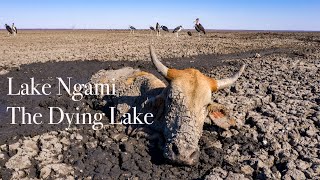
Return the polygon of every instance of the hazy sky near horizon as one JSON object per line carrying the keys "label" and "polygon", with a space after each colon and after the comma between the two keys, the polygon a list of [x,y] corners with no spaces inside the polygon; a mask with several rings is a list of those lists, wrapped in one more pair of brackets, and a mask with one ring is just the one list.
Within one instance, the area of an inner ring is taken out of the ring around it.
{"label": "hazy sky near horizon", "polygon": [[137,28],[146,28],[158,22],[171,28],[181,25],[186,29],[193,28],[193,21],[198,17],[206,29],[235,29],[258,30],[320,30],[320,1],[316,0],[196,0],[192,1],[184,0],[160,0],[158,1],[136,0],[35,0],[16,0],[12,1],[2,1],[0,7],[0,19],[1,29],[3,29],[5,23],[11,24],[13,21],[18,28],[63,28],[94,29],[126,29],[131,24]]}

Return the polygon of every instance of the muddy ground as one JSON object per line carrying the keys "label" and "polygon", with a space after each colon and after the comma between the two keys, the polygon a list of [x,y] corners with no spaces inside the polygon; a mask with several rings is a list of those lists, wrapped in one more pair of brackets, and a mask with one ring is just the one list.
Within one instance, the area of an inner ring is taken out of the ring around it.
{"label": "muddy ground", "polygon": [[[130,179],[208,179],[212,178],[233,179],[291,179],[320,178],[320,136],[319,132],[320,124],[320,60],[320,35],[316,33],[272,33],[240,32],[211,32],[199,42],[197,38],[184,35],[178,40],[167,34],[158,39],[145,32],[129,36],[127,32],[86,31],[22,31],[21,35],[14,37],[0,36],[5,45],[0,47],[2,68],[0,79],[0,119],[0,178],[5,179],[35,178],[33,179],[58,178]],[[73,102],[65,92],[62,96],[30,96],[18,97],[8,96],[8,77],[14,77],[13,89],[17,89],[21,83],[29,82],[32,76],[39,82],[49,82],[53,85],[57,85],[55,77],[73,77],[75,83],[87,83],[92,75],[101,69],[116,69],[127,66],[141,69],[159,76],[148,59],[148,39],[153,39],[158,53],[166,65],[177,68],[195,67],[209,76],[221,78],[232,74],[242,62],[248,64],[247,70],[234,87],[214,94],[214,101],[224,104],[231,110],[231,115],[237,119],[238,126],[228,131],[224,131],[215,126],[206,125],[200,143],[201,154],[199,163],[193,167],[170,164],[162,157],[159,145],[161,140],[153,137],[131,137],[126,135],[124,125],[108,126],[104,131],[93,131],[90,125],[79,125],[66,132],[66,124],[52,125],[45,123],[41,125],[10,125],[11,115],[5,111],[7,106],[25,106],[28,112],[42,112],[46,122],[48,115],[48,106],[60,106],[67,112],[77,112],[85,109],[93,113],[97,111],[92,104],[91,99],[85,99],[80,102]],[[262,57],[257,57],[256,52]]]}

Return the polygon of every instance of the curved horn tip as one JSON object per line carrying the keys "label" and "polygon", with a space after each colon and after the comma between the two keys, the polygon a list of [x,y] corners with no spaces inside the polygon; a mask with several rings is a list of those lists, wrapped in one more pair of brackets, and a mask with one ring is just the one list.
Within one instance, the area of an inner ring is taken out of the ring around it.
{"label": "curved horn tip", "polygon": [[245,68],[246,68],[246,64],[243,64],[240,69],[239,71],[240,73],[244,72]]}
{"label": "curved horn tip", "polygon": [[167,77],[168,69],[168,67],[167,67],[160,62],[162,61],[159,61],[157,57],[153,46],[151,44],[149,48],[150,50],[151,59],[154,65],[158,71],[159,72],[165,77]]}
{"label": "curved horn tip", "polygon": [[219,80],[215,80],[217,81],[217,90],[220,90],[228,87],[235,83],[236,81],[241,75],[244,71],[246,66],[246,64],[243,64],[238,72],[236,73],[232,76],[231,77]]}

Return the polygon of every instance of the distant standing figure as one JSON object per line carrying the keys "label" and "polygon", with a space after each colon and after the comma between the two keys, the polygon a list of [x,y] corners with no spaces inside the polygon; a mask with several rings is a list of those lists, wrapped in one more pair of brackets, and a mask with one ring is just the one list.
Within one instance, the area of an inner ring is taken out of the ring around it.
{"label": "distant standing figure", "polygon": [[158,22],[156,24],[156,28],[157,36],[160,36],[160,26]]}
{"label": "distant standing figure", "polygon": [[163,31],[169,32],[169,29],[165,26],[162,25],[161,27]]}
{"label": "distant standing figure", "polygon": [[178,36],[178,34],[183,28],[181,25],[177,27],[173,30],[173,33],[176,33],[177,38]]}
{"label": "distant standing figure", "polygon": [[130,25],[129,27],[130,29],[130,35],[131,33],[134,34],[134,30],[136,30],[136,28]]}
{"label": "distant standing figure", "polygon": [[152,26],[148,27],[150,28],[150,34],[152,34],[152,31],[155,31],[155,28]]}
{"label": "distant standing figure", "polygon": [[5,24],[6,30],[8,31],[8,35],[11,34],[13,34],[13,30],[12,29],[9,25]]}
{"label": "distant standing figure", "polygon": [[199,18],[198,18],[194,21],[195,25],[195,28],[196,30],[199,34],[199,41],[200,39],[201,33],[202,31],[205,35],[206,33],[204,28],[199,21]]}
{"label": "distant standing figure", "polygon": [[17,29],[14,24],[15,23],[12,23],[12,27],[13,35],[16,35],[17,33]]}

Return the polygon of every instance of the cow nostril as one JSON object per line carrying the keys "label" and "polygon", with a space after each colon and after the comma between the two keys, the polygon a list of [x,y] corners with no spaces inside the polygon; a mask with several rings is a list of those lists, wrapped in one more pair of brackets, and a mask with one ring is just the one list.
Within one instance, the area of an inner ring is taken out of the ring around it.
{"label": "cow nostril", "polygon": [[172,145],[172,150],[175,155],[179,155],[179,153],[180,155],[179,150],[176,144],[174,142]]}
{"label": "cow nostril", "polygon": [[200,155],[200,152],[197,150],[195,151],[190,155],[190,159],[192,159],[197,161]]}

